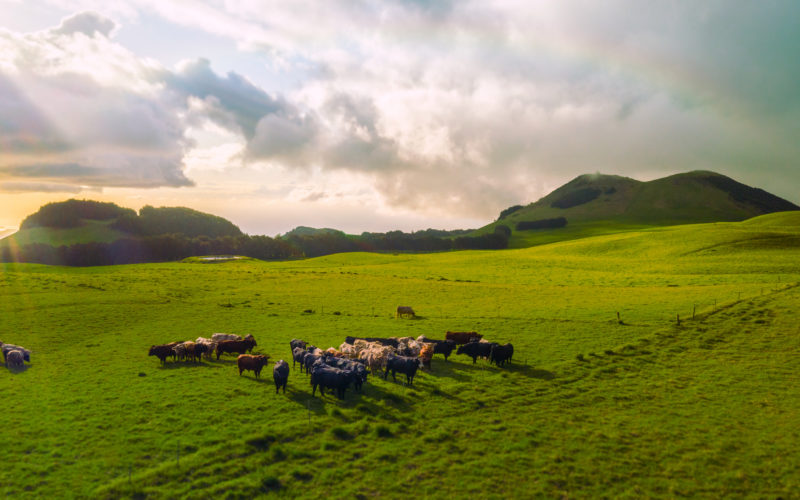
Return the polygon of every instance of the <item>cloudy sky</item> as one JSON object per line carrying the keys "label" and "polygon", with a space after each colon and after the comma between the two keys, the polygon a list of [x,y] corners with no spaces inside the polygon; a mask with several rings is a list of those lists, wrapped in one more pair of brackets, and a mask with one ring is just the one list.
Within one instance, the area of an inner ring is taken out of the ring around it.
{"label": "cloudy sky", "polygon": [[43,203],[73,197],[111,201],[127,207],[182,205],[222,215],[252,234],[278,234],[299,225],[340,228],[349,232],[479,227],[494,219],[502,208],[535,200],[578,175],[597,171],[648,180],[687,170],[712,169],[800,204],[800,1],[649,1],[645,0],[479,1],[378,0],[316,1],[223,0],[203,2],[183,0],[0,0],[0,231],[13,226]]}

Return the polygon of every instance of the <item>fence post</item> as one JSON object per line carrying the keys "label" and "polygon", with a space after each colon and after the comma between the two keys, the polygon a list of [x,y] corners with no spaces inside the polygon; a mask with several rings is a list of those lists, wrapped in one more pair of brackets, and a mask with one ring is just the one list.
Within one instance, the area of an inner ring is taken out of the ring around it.
{"label": "fence post", "polygon": [[680,325],[680,316],[678,312],[677,317],[677,325]]}

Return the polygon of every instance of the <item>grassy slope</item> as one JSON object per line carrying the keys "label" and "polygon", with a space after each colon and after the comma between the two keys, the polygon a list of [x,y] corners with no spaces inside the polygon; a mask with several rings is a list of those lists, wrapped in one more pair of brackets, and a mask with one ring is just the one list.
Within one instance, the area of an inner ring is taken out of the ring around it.
{"label": "grassy slope", "polygon": [[[0,493],[33,497],[68,492],[79,497],[112,497],[132,495],[243,498],[263,492],[299,496],[401,496],[410,489],[424,496],[528,497],[533,496],[789,496],[799,485],[796,424],[800,406],[791,353],[797,351],[796,313],[800,290],[786,285],[800,281],[800,229],[792,217],[779,214],[751,222],[688,226],[614,235],[523,250],[415,255],[345,254],[287,263],[166,264],[83,269],[7,265],[0,276],[2,339],[34,349],[33,364],[23,373],[0,372],[0,388],[10,408],[1,414]],[[515,364],[510,370],[471,364],[460,358],[434,361],[434,373],[420,375],[412,388],[371,378],[363,396],[311,398],[305,375],[292,371],[287,396],[273,394],[270,378],[237,377],[232,359],[193,366],[171,363],[164,369],[145,355],[148,345],[223,331],[255,334],[261,351],[286,359],[289,339],[300,336],[322,347],[339,344],[345,335],[442,335],[446,329],[477,329],[491,339],[515,343]],[[390,318],[397,304],[411,304],[425,319],[412,321]],[[675,314],[689,318],[696,304],[698,318],[675,327]],[[616,324],[616,310],[626,324]]]}
{"label": "grassy slope", "polygon": [[34,243],[42,243],[57,246],[93,242],[108,243],[130,235],[123,232],[110,228],[109,224],[113,221],[103,221],[85,220],[85,225],[79,227],[63,229],[58,228],[38,227],[20,230],[7,238],[0,240],[0,245],[24,245]]}
{"label": "grassy slope", "polygon": [[[554,191],[540,200],[525,207],[501,221],[496,221],[476,232],[492,232],[497,224],[504,224],[515,230],[517,222],[562,217],[568,219],[568,226],[564,229],[515,231],[509,244],[513,249],[565,240],[625,231],[636,228],[659,227],[677,224],[713,222],[718,221],[741,221],[759,214],[763,210],[756,207],[736,202],[728,193],[714,186],[704,179],[718,174],[702,171],[694,171],[645,182],[640,182],[625,177],[602,175],[585,175],[577,178]],[[572,192],[587,187],[598,188],[605,191],[592,201],[565,209],[552,207],[551,203]],[[606,191],[613,188],[613,193]]]}

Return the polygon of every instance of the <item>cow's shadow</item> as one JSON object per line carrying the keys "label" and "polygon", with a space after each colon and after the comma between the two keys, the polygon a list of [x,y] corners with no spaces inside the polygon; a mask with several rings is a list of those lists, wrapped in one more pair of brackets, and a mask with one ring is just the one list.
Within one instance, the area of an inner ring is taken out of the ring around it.
{"label": "cow's shadow", "polygon": [[166,363],[160,364],[159,368],[167,370],[180,369],[207,368],[222,368],[222,366],[207,362],[196,362],[174,361],[169,361]]}
{"label": "cow's shadow", "polygon": [[14,366],[8,365],[6,362],[6,366],[9,372],[14,374],[18,374],[26,372],[29,368],[31,366],[27,364],[23,364],[19,366]]}
{"label": "cow's shadow", "polygon": [[250,381],[260,383],[268,383],[274,386],[274,382],[271,371],[267,377],[264,376],[265,370],[262,370],[261,376],[257,378],[252,371],[244,370],[239,378],[250,380]]}
{"label": "cow's shadow", "polygon": [[431,372],[426,372],[430,375],[447,377],[464,382],[473,380],[478,377],[488,374],[496,374],[506,372],[542,380],[553,380],[556,376],[554,373],[544,369],[540,369],[533,366],[514,361],[507,362],[502,366],[498,366],[491,364],[486,360],[480,358],[473,364],[471,358],[467,358],[464,362],[453,362],[452,360],[447,362],[435,363]]}
{"label": "cow's shadow", "polygon": [[518,374],[532,378],[549,381],[557,377],[553,372],[533,366],[525,364],[521,364],[517,362],[512,363],[506,363],[503,367],[499,367],[499,370],[506,370],[510,373]]}

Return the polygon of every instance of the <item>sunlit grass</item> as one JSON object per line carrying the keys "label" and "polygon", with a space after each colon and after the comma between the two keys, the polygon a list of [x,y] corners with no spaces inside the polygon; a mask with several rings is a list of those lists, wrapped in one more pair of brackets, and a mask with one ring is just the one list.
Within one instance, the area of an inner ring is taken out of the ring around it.
{"label": "sunlit grass", "polygon": [[[0,267],[0,339],[33,349],[32,364],[20,373],[0,372],[6,410],[0,415],[0,491],[6,496],[249,498],[259,494],[302,497],[401,497],[409,491],[432,497],[553,497],[790,496],[799,484],[796,424],[800,410],[794,363],[800,270],[796,227],[779,215],[756,223],[685,226],[612,235],[521,250],[413,255],[343,254],[305,261],[147,264],[82,269],[10,264]],[[306,374],[291,372],[286,396],[276,395],[268,369],[260,379],[238,375],[233,357],[195,365],[169,362],[165,368],[146,355],[149,345],[206,336],[214,332],[253,333],[258,351],[289,360],[288,340],[301,337],[321,347],[338,346],[346,336],[443,336],[446,330],[477,330],[490,339],[515,344],[514,364],[503,370],[454,355],[447,364],[437,355],[432,372],[419,375],[412,388],[371,376],[361,396],[311,398]],[[394,320],[396,305],[413,305],[421,320]]]}

